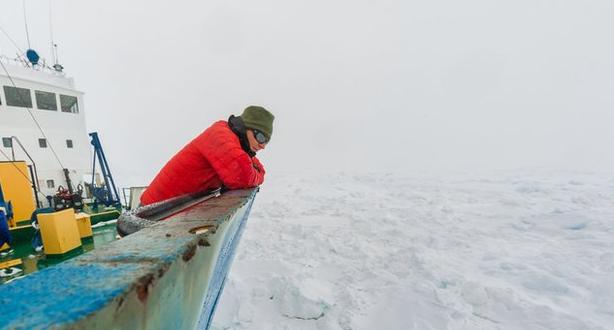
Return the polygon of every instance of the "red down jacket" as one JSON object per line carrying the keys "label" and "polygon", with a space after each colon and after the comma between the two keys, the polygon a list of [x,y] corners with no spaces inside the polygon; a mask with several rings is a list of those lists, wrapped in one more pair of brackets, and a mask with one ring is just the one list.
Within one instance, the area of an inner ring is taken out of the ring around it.
{"label": "red down jacket", "polygon": [[239,138],[230,128],[226,121],[218,121],[189,143],[181,150],[164,166],[141,196],[141,205],[146,205],[185,194],[198,192],[203,190],[219,188],[223,185],[231,189],[238,189],[259,186],[264,180],[265,171],[262,165],[256,157],[251,158],[241,147]]}

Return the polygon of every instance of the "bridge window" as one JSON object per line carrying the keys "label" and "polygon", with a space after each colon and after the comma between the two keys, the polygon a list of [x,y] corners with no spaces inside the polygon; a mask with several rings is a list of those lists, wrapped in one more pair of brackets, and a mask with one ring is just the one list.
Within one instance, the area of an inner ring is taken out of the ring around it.
{"label": "bridge window", "polygon": [[46,180],[47,189],[48,188],[50,189],[55,187],[54,180],[50,179],[51,180]]}
{"label": "bridge window", "polygon": [[62,95],[60,93],[60,98],[61,108],[62,112],[77,113],[79,112],[78,105],[78,101],[77,97],[72,96]]}
{"label": "bridge window", "polygon": [[44,138],[40,138],[38,139],[39,143],[39,146],[42,148],[47,148],[47,140]]}
{"label": "bridge window", "polygon": [[6,96],[6,102],[8,106],[14,106],[19,107],[32,108],[32,100],[31,95],[29,89],[8,86],[4,86],[5,98]]}
{"label": "bridge window", "polygon": [[73,141],[71,139],[67,139],[66,142],[67,148],[73,148]]}
{"label": "bridge window", "polygon": [[35,93],[36,101],[38,109],[45,110],[50,110],[57,111],[57,102],[55,93],[53,93],[41,91],[36,90]]}
{"label": "bridge window", "polygon": [[12,146],[12,138],[8,137],[3,137],[2,140],[3,146],[7,148],[11,148]]}

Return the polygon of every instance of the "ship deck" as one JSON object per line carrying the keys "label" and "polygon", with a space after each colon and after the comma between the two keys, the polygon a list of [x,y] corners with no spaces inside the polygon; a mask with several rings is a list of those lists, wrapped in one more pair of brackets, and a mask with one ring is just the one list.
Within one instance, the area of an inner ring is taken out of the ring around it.
{"label": "ship deck", "polygon": [[[5,264],[15,264],[15,262],[9,263],[10,261],[20,260],[22,264],[13,266],[12,267],[22,270],[6,276],[4,273],[0,273],[0,285],[40,270],[57,264],[88,252],[105,245],[116,240],[117,233],[114,220],[107,223],[102,223],[98,226],[93,226],[93,236],[82,240],[82,247],[60,257],[49,257],[45,255],[43,251],[39,252],[35,252],[31,244],[32,235],[14,240],[13,248],[14,252],[3,258],[0,258],[0,265]],[[29,233],[34,234],[32,229]]]}

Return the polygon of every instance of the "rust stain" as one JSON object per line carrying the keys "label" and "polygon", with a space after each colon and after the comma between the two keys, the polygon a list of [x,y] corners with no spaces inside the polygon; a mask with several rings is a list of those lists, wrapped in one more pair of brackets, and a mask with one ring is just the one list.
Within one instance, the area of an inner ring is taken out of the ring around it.
{"label": "rust stain", "polygon": [[159,269],[158,272],[158,278],[159,278],[163,277],[166,272],[169,268],[169,266],[167,265],[165,265]]}
{"label": "rust stain", "polygon": [[151,285],[155,277],[151,274],[147,274],[139,279],[138,282],[136,289],[138,299],[143,303],[147,300],[148,296],[149,285]]}
{"label": "rust stain", "polygon": [[195,255],[196,251],[196,245],[190,245],[187,250],[183,255],[183,260],[187,262],[188,261]]}
{"label": "rust stain", "polygon": [[118,302],[115,310],[116,312],[123,306],[125,299],[122,295],[118,300]]}

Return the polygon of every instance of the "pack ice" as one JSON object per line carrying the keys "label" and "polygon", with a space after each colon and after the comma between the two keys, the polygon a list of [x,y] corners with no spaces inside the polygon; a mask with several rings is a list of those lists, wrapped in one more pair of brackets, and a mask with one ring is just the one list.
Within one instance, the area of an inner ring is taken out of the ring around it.
{"label": "pack ice", "polygon": [[386,173],[354,174],[270,174],[256,200],[214,320],[215,329],[614,329],[614,177],[613,173],[567,172],[504,171],[484,174],[398,174]]}

